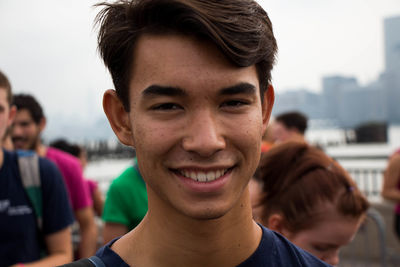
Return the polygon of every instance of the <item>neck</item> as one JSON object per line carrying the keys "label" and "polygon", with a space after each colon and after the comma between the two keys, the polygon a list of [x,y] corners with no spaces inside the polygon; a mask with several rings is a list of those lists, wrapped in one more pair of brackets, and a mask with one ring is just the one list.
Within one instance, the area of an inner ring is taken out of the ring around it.
{"label": "neck", "polygon": [[46,156],[47,148],[46,146],[40,143],[38,145],[37,143],[35,150],[38,155],[42,157],[45,157]]}
{"label": "neck", "polygon": [[[148,266],[230,266],[236,266],[249,257],[258,247],[261,237],[261,229],[252,219],[252,214],[248,190],[246,189],[241,198],[229,212],[218,219],[206,220],[199,220],[188,218],[169,209],[167,213],[149,212],[141,224],[133,231],[114,244],[113,248],[129,265]],[[149,200],[149,210],[152,211],[150,198]]]}

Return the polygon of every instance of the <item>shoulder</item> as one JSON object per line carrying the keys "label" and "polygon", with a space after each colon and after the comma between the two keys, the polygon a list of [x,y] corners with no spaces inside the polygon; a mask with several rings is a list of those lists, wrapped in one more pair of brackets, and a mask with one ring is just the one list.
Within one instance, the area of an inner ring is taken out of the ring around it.
{"label": "shoulder", "polygon": [[14,177],[19,175],[19,173],[17,155],[14,151],[10,151],[6,150],[3,149],[4,154],[3,162],[4,163],[0,165],[0,177],[10,177],[8,178]]}
{"label": "shoulder", "polygon": [[39,166],[41,171],[48,172],[58,172],[58,169],[55,163],[48,159],[42,157],[38,157]]}
{"label": "shoulder", "polygon": [[392,159],[399,160],[400,160],[400,151],[396,153],[392,156],[394,158]]}
{"label": "shoulder", "polygon": [[262,238],[258,248],[247,260],[237,267],[274,266],[310,266],[323,267],[329,266],[312,255],[294,245],[283,236],[264,227],[260,226],[262,228],[263,232]]}
{"label": "shoulder", "polygon": [[138,177],[138,175],[134,167],[131,166],[126,169],[115,179],[113,181],[111,185],[111,186],[115,186],[119,187],[122,186],[126,186],[130,184],[135,183],[135,181]]}
{"label": "shoulder", "polygon": [[63,185],[64,183],[61,172],[60,171],[56,164],[50,160],[46,158],[40,157],[38,157],[38,161],[40,174],[40,178],[42,182],[43,186],[54,185],[54,184],[62,182]]}
{"label": "shoulder", "polygon": [[119,238],[120,237],[118,237],[108,243],[97,251],[96,256],[100,258],[104,263],[107,266],[113,266],[128,267],[129,265],[116,253],[111,249],[112,244],[116,242]]}
{"label": "shoulder", "polygon": [[282,266],[297,266],[294,264],[298,263],[298,266],[330,266],[323,262],[316,257],[300,248],[296,246],[287,239],[282,235],[278,233],[265,228],[264,229],[265,233],[269,232],[269,235],[273,238],[274,242],[274,246],[276,253],[280,257],[283,264]]}
{"label": "shoulder", "polygon": [[15,164],[23,164],[22,167],[29,167],[29,171],[35,171],[35,169],[39,168],[40,176],[49,176],[51,177],[55,175],[59,175],[59,171],[56,165],[51,161],[45,158],[38,156],[34,151],[24,150],[17,150],[12,152],[8,151],[6,154],[7,159],[10,163],[15,161]]}
{"label": "shoulder", "polygon": [[4,154],[4,162],[3,166],[5,166],[7,167],[12,163],[16,164],[17,162],[18,156],[16,152],[15,151],[11,151],[3,149]]}
{"label": "shoulder", "polygon": [[75,169],[76,168],[80,169],[80,165],[79,160],[75,157],[65,152],[55,148],[49,147],[47,150],[46,154],[46,158],[47,158],[55,162],[58,167],[63,168],[71,168]]}
{"label": "shoulder", "polygon": [[54,162],[59,169],[63,176],[67,184],[67,187],[75,187],[75,186],[87,188],[87,186],[84,181],[82,169],[78,159],[71,155],[60,150],[49,147],[46,154],[46,158]]}
{"label": "shoulder", "polygon": [[400,153],[395,153],[390,157],[389,162],[389,167],[394,168],[400,168]]}

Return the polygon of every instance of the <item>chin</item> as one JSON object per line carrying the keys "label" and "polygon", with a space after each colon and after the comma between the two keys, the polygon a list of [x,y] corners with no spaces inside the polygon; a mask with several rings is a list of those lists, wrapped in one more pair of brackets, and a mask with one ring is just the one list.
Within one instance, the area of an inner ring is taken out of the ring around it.
{"label": "chin", "polygon": [[220,218],[224,216],[227,213],[216,212],[210,211],[208,212],[204,212],[200,214],[196,214],[196,215],[192,217],[194,219],[199,220],[203,221],[202,220],[206,221],[211,220],[215,220]]}
{"label": "chin", "polygon": [[209,207],[212,205],[208,205],[210,206],[204,208],[200,207],[197,209],[192,209],[188,211],[185,212],[186,216],[196,220],[214,220],[219,219],[226,215],[231,209],[228,207]]}

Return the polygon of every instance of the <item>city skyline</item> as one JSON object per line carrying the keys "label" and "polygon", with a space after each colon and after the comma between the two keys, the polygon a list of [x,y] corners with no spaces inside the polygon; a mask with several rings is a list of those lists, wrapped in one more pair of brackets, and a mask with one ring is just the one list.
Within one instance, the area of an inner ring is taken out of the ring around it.
{"label": "city skyline", "polygon": [[336,75],[322,77],[323,89],[321,93],[313,93],[305,89],[298,91],[288,92],[277,95],[276,107],[272,114],[276,115],[288,111],[297,110],[306,114],[315,124],[316,120],[321,121],[325,124],[328,122],[340,127],[351,128],[357,127],[363,124],[375,125],[400,124],[400,110],[398,106],[398,102],[400,95],[400,16],[385,19],[384,30],[385,49],[384,54],[386,59],[385,64],[385,68],[378,78],[365,85],[360,84],[356,77]]}
{"label": "city skyline", "polygon": [[[96,49],[96,31],[93,27],[93,19],[99,10],[91,6],[99,1],[85,1],[73,0],[66,2],[46,0],[34,1],[24,1],[2,0],[0,4],[0,31],[2,38],[0,45],[0,69],[8,75],[16,92],[27,92],[35,95],[43,105],[45,112],[49,118],[48,130],[54,132],[63,132],[59,121],[66,121],[80,125],[101,124],[105,118],[101,106],[103,90],[113,87],[108,73],[98,56]],[[339,0],[335,1],[307,0],[294,1],[284,0],[259,1],[267,11],[272,21],[279,48],[278,58],[272,74],[274,86],[278,94],[292,89],[305,88],[313,92],[322,91],[322,77],[330,75],[356,76],[362,85],[376,80],[384,68],[383,41],[383,18],[400,14],[400,6],[397,0],[357,0],[351,1]]]}

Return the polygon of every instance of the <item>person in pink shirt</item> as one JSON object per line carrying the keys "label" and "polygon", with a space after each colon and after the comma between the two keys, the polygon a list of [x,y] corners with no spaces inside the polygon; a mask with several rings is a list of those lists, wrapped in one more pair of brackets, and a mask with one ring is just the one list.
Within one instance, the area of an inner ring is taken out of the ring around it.
{"label": "person in pink shirt", "polygon": [[[51,142],[49,146],[58,149],[70,154],[75,157],[79,159],[82,170],[84,170],[88,162],[86,150],[82,146],[75,144],[71,144],[66,140],[61,138]],[[93,208],[97,216],[101,217],[103,209],[104,203],[104,198],[102,193],[100,190],[96,181],[89,179],[85,177],[85,181],[88,187],[89,193],[91,197],[93,204]]]}
{"label": "person in pink shirt", "polygon": [[76,219],[79,225],[80,233],[80,242],[78,250],[78,257],[86,257],[92,255],[96,250],[97,234],[97,230],[94,218],[94,213],[91,199],[88,188],[83,177],[82,169],[79,162],[76,158],[69,154],[57,149],[45,146],[42,142],[40,137],[46,125],[46,120],[40,105],[33,96],[25,94],[14,95],[13,103],[17,108],[17,113],[12,128],[12,139],[15,149],[34,150],[41,156],[45,157],[51,160],[56,164],[63,176],[74,213]]}
{"label": "person in pink shirt", "polygon": [[45,157],[55,162],[60,170],[64,177],[71,177],[65,180],[70,197],[73,210],[79,210],[88,207],[92,206],[92,201],[90,195],[89,188],[87,186],[82,186],[82,184],[86,184],[86,180],[83,180],[82,171],[79,161],[76,160],[76,158],[65,152],[61,150],[51,147],[47,147]]}

